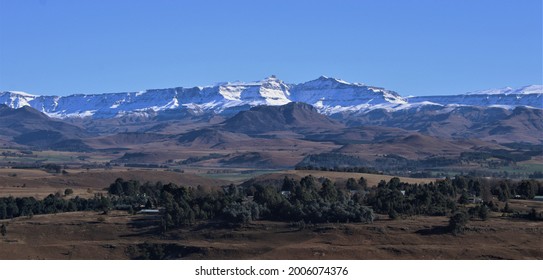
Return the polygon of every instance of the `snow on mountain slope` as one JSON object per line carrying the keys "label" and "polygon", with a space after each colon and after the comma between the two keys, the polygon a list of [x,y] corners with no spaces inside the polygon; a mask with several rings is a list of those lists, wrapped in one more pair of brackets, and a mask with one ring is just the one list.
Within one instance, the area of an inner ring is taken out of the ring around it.
{"label": "snow on mountain slope", "polygon": [[240,82],[219,84],[206,87],[156,89],[137,92],[111,93],[86,95],[82,94],[63,96],[37,96],[15,91],[0,92],[0,103],[15,108],[30,106],[52,117],[58,118],[79,117],[109,118],[132,114],[144,115],[179,108],[187,108],[199,113],[212,112],[234,112],[260,105],[282,105],[292,102],[301,102],[313,105],[319,112],[329,115],[344,112],[356,112],[361,113],[377,109],[389,111],[434,107],[466,106],[497,106],[509,109],[519,106],[543,108],[543,86],[529,86],[517,89],[507,88],[473,92],[461,95],[443,96],[425,96],[405,98],[393,91],[357,83],[351,83],[338,79],[322,76],[315,80],[297,84],[287,84],[273,76],[260,81],[249,83]]}
{"label": "snow on mountain slope", "polygon": [[399,104],[406,104],[405,100],[395,92],[386,90],[382,88],[368,86],[361,84],[353,83],[349,83],[342,80],[322,76],[315,80],[300,84],[291,87],[291,100],[297,102],[302,102],[313,105],[322,113],[329,114],[333,114],[343,111],[364,110],[376,105],[383,105],[392,107]]}
{"label": "snow on mountain slope", "polygon": [[543,92],[543,85],[531,85],[529,86],[525,86],[520,88],[514,89],[510,87],[507,87],[499,89],[493,89],[483,90],[471,92],[466,93],[466,95],[490,95],[499,94],[508,95],[512,94],[516,95],[523,94],[542,94]]}
{"label": "snow on mountain slope", "polygon": [[23,92],[15,91],[10,91],[6,92],[0,92],[0,104],[4,104],[12,108],[20,108],[26,106],[31,106],[29,102],[36,98],[36,96],[28,94]]}
{"label": "snow on mountain slope", "polygon": [[288,86],[274,76],[271,76],[262,81],[254,83],[230,83],[219,86],[219,92],[226,100],[230,101],[226,107],[238,106],[248,104],[252,106],[261,105],[283,105],[292,101],[287,97],[290,95]]}
{"label": "snow on mountain slope", "polygon": [[416,103],[425,101],[440,104],[446,106],[462,105],[486,107],[495,106],[510,109],[520,106],[525,106],[537,108],[543,108],[543,86],[539,85],[532,85],[514,89],[509,87],[500,89],[494,89],[470,92],[465,94],[444,96],[423,96],[406,98],[409,103]]}

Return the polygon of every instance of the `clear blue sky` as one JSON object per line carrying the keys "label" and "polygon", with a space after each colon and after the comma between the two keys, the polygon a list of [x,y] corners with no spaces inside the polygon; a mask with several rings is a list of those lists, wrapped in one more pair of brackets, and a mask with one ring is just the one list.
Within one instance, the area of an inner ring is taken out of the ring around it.
{"label": "clear blue sky", "polygon": [[255,81],[273,74],[288,82],[299,83],[325,75],[387,88],[405,95],[452,94],[482,89],[543,83],[542,0],[463,0],[297,1],[293,0],[251,1],[231,0],[227,1],[119,0],[0,0],[0,90],[18,90],[36,94],[58,95],[131,91],[165,87],[207,85],[223,81]]}

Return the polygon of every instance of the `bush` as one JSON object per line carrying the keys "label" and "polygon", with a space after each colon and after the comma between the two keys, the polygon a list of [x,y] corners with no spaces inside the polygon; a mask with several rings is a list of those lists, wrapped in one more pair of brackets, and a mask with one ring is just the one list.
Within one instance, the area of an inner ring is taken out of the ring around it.
{"label": "bush", "polygon": [[487,206],[483,205],[482,205],[480,206],[479,207],[478,214],[479,218],[486,221],[488,219],[489,211]]}
{"label": "bush", "polygon": [[512,213],[512,211],[507,201],[503,209],[502,208],[502,212],[507,213]]}
{"label": "bush", "polygon": [[398,213],[393,209],[391,209],[388,213],[389,218],[393,220],[398,218]]}
{"label": "bush", "polygon": [[463,232],[468,221],[468,215],[464,212],[457,212],[450,218],[449,223],[449,231],[456,235]]}

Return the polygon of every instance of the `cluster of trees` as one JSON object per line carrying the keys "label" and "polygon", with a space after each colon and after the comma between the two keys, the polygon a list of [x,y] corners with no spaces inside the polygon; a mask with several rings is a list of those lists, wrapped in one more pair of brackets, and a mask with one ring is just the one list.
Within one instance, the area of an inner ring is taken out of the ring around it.
{"label": "cluster of trees", "polygon": [[543,171],[534,171],[533,173],[529,175],[529,178],[534,179],[543,179]]}
{"label": "cluster of trees", "polygon": [[371,206],[378,213],[388,214],[391,218],[395,218],[401,215],[448,215],[452,213],[457,209],[456,200],[457,190],[453,185],[451,180],[442,180],[426,184],[410,184],[401,182],[396,176],[388,182],[382,181],[377,185],[377,188],[370,190],[365,197],[366,204]]}
{"label": "cluster of trees", "polygon": [[[491,193],[492,188],[485,187],[495,185],[478,178],[457,177],[424,184],[410,184],[402,182],[396,177],[387,182],[381,181],[376,188],[367,188],[367,181],[363,178],[356,180],[352,178],[347,180],[345,187],[337,187],[330,179],[307,176],[298,181],[285,177],[281,188],[254,184],[245,187],[229,186],[218,192],[204,192],[198,189],[180,187],[173,184],[164,185],[161,191],[158,205],[164,207],[162,226],[163,230],[191,224],[198,220],[219,219],[232,223],[245,223],[255,220],[269,220],[311,223],[340,222],[373,222],[374,212],[387,214],[392,218],[411,215],[436,215],[457,217],[451,232],[460,232],[465,224],[462,220],[472,218],[487,219],[490,211],[500,211],[490,200],[471,208],[467,212],[457,203],[468,203],[471,196],[482,195],[486,192]],[[530,181],[521,181],[511,185],[514,192],[524,192],[538,182]],[[460,200],[467,198],[465,202]]]}
{"label": "cluster of trees", "polygon": [[[480,177],[513,178],[533,178],[531,179],[543,178],[542,172],[508,172],[504,170],[495,170],[499,167],[508,166],[514,166],[518,162],[528,160],[534,156],[541,155],[543,152],[540,146],[523,145],[513,145],[511,150],[500,149],[496,150],[463,152],[459,157],[449,157],[437,156],[416,160],[412,160],[398,155],[390,154],[386,154],[379,157],[372,163],[360,158],[339,153],[326,153],[310,155],[306,156],[301,162],[296,165],[296,169],[305,170],[324,170],[350,172],[379,173],[392,174],[399,176],[411,176],[418,177],[423,176],[432,177],[430,172],[441,172],[444,167],[453,166],[471,165],[476,164],[483,168],[475,170],[470,168],[468,175]],[[458,168],[459,172],[463,172],[461,168]]]}
{"label": "cluster of trees", "polygon": [[[285,178],[281,189],[270,186],[253,185],[245,188],[232,185],[224,187],[221,191],[204,192],[199,188],[188,188],[174,184],[158,185],[141,184],[136,181],[125,181],[118,178],[108,189],[109,194],[117,196],[117,200],[126,203],[128,198],[145,196],[148,201],[152,201],[153,207],[163,207],[161,225],[163,230],[191,224],[198,220],[220,219],[232,223],[244,223],[261,219],[294,222],[300,221],[313,223],[330,222],[373,222],[373,211],[360,203],[361,199],[346,189],[337,188],[329,179],[319,181],[310,175],[298,181],[289,178]],[[362,179],[357,182],[348,181],[347,184],[351,190],[367,186],[366,180]]]}
{"label": "cluster of trees", "polygon": [[57,164],[52,163],[48,163],[44,165],[43,164],[42,169],[43,169],[47,172],[51,173],[55,173],[59,174],[62,172],[63,168],[62,166]]}
{"label": "cluster of trees", "polygon": [[108,193],[112,195],[123,197],[130,197],[144,195],[156,199],[160,194],[163,184],[160,182],[153,184],[149,182],[142,184],[137,180],[130,180],[126,181],[121,178],[117,178],[108,188]]}
{"label": "cluster of trees", "polygon": [[[353,193],[348,190],[339,188],[330,180],[326,178],[319,180],[312,176],[307,176],[298,181],[287,178],[284,179],[282,191],[278,192],[275,188],[267,186],[255,186],[250,190],[253,190],[254,200],[258,207],[259,213],[263,218],[271,220],[290,221],[301,221],[314,223],[331,222],[358,222],[371,223],[374,217],[372,209],[362,204],[362,200],[359,193]],[[354,189],[361,187],[357,182],[347,182],[347,185]],[[361,184],[366,184],[365,180],[361,180]]]}
{"label": "cluster of trees", "polygon": [[[357,179],[351,178],[346,181],[345,186],[338,187],[330,179],[307,176],[300,180],[284,177],[281,187],[253,184],[242,186],[225,186],[221,190],[205,191],[201,187],[189,188],[170,183],[140,183],[139,181],[118,179],[108,187],[108,195],[96,194],[93,198],[87,199],[78,197],[67,199],[60,193],[48,196],[40,201],[31,197],[17,198],[9,197],[0,199],[0,219],[75,211],[107,211],[112,208],[127,210],[131,212],[142,207],[160,209],[161,227],[163,231],[192,224],[199,220],[214,220],[237,224],[242,224],[257,220],[269,220],[302,223],[353,222],[372,223],[375,213],[388,214],[390,218],[413,215],[451,215],[450,230],[455,233],[461,232],[468,219],[477,217],[483,220],[487,219],[490,211],[500,211],[492,202],[492,195],[496,195],[502,202],[517,195],[528,198],[543,192],[543,187],[540,181],[528,180],[514,182],[507,180],[490,180],[458,176],[453,179],[448,178],[425,184],[412,184],[401,182],[399,178],[379,182],[376,188],[368,188],[367,181],[363,178]],[[460,205],[470,203],[474,196],[481,196],[485,202],[465,211],[466,207]],[[528,219],[542,219],[541,214],[534,211],[525,215]],[[63,195],[72,195],[73,190],[67,189]]]}
{"label": "cluster of trees", "polygon": [[[530,180],[525,180],[514,182],[507,180],[491,180],[479,178],[457,176],[453,179],[446,179],[426,184],[413,184],[403,183],[397,178],[392,178],[389,182],[381,181],[376,188],[369,191],[364,198],[364,203],[371,206],[375,212],[389,215],[390,219],[408,215],[450,215],[448,230],[454,234],[463,232],[469,219],[476,219],[487,220],[491,211],[501,211],[492,200],[492,195],[496,196],[502,201],[506,201],[510,197],[518,195],[524,198],[531,198],[543,190],[541,182]],[[517,213],[512,217],[534,220],[543,220],[543,215],[534,209],[526,213]],[[467,204],[473,202],[472,198],[481,196],[481,202],[472,207],[460,206],[460,204]],[[502,211],[511,212],[507,203]]]}
{"label": "cluster of trees", "polygon": [[322,153],[320,154],[308,155],[299,163],[295,167],[295,169],[300,170],[313,170],[332,171],[349,172],[372,173],[379,173],[373,168],[368,166],[368,162],[358,157],[351,156],[338,153]]}
{"label": "cluster of trees", "polygon": [[18,152],[4,151],[0,154],[0,155],[6,157],[37,157],[37,155],[33,155],[33,152],[31,151],[27,151],[23,150]]}
{"label": "cluster of trees", "polygon": [[[418,160],[411,160],[398,155],[388,154],[378,158],[372,163],[357,157],[336,153],[326,153],[310,155],[306,156],[302,161],[294,167],[298,170],[313,170],[368,173],[381,174],[381,173],[392,174],[399,176],[425,177],[432,177],[432,173],[439,173],[444,167],[453,166],[461,166],[467,164],[477,164],[485,168],[476,170],[470,169],[468,175],[474,177],[517,178],[530,178],[532,179],[543,178],[542,172],[516,172],[512,173],[504,170],[495,170],[499,167],[515,165],[517,162],[529,159],[534,155],[542,152],[538,150],[519,151],[497,150],[489,150],[491,151],[464,152],[460,156],[455,158],[447,157],[431,157]],[[460,167],[459,172],[463,172]]]}
{"label": "cluster of trees", "polygon": [[477,161],[486,160],[492,158],[494,158],[502,160],[506,163],[510,163],[524,161],[531,159],[531,157],[538,154],[538,152],[530,151],[525,151],[509,150],[500,149],[496,150],[483,151],[471,152],[465,152],[461,153],[460,159],[468,161]]}
{"label": "cluster of trees", "polygon": [[325,171],[346,172],[360,173],[377,174],[381,174],[381,172],[379,172],[373,168],[369,167],[362,166],[340,167],[335,166],[333,167],[317,167],[309,165],[310,166],[296,166],[295,169],[298,170],[316,170]]}
{"label": "cluster of trees", "polygon": [[[455,235],[464,232],[467,224],[470,219],[478,218],[482,220],[487,220],[489,216],[489,211],[498,211],[488,204],[493,205],[490,203],[484,203],[468,209],[467,211],[463,210],[458,210],[450,217],[449,221],[448,230]],[[543,213],[539,212],[539,214],[535,208],[533,208],[526,213],[514,213],[513,218],[518,218],[531,220],[536,221],[543,221]],[[505,212],[511,212],[507,203],[505,207],[502,211]]]}
{"label": "cluster of trees", "polygon": [[471,196],[477,196],[482,198],[485,202],[489,202],[492,196],[496,196],[500,201],[505,202],[512,198],[532,199],[537,195],[543,195],[543,182],[531,179],[527,180],[514,181],[506,179],[487,179],[476,177],[460,176],[456,176],[452,181],[454,187],[466,191]]}
{"label": "cluster of trees", "polygon": [[37,161],[34,163],[17,163],[10,167],[13,169],[42,169],[47,172],[59,174],[63,172],[65,167],[58,164],[50,163],[42,164],[40,163],[44,161]]}
{"label": "cluster of trees", "polygon": [[[298,181],[286,178],[281,189],[270,186],[255,185],[245,188],[232,185],[224,187],[222,191],[204,192],[197,188],[187,188],[170,183],[162,187],[159,197],[154,197],[158,201],[158,205],[164,209],[161,222],[162,231],[191,224],[198,220],[219,219],[226,222],[240,224],[262,219],[279,221],[312,223],[335,222],[362,222],[369,223],[373,221],[374,215],[371,209],[361,204],[361,199],[347,190],[337,188],[328,178],[320,182],[312,176],[307,176]],[[154,193],[147,197],[153,199]],[[359,181],[365,185],[365,180]],[[116,190],[119,186],[113,186]]]}
{"label": "cluster of trees", "polygon": [[180,164],[187,165],[211,159],[216,159],[225,157],[226,156],[221,154],[215,153],[211,153],[211,154],[203,156],[197,157],[190,157],[185,160],[181,161]]}
{"label": "cluster of trees", "polygon": [[0,198],[0,219],[9,219],[21,216],[26,216],[31,217],[38,214],[51,214],[64,212],[83,211],[88,211],[92,210],[97,211],[106,211],[111,208],[112,203],[111,199],[106,196],[100,195],[96,195],[92,198],[88,199],[77,197],[68,200],[64,199],[59,195],[54,195],[52,194],[41,200],[38,200],[32,197],[24,197],[18,198],[8,197]]}
{"label": "cluster of trees", "polygon": [[168,168],[168,166],[166,165],[153,164],[141,163],[125,163],[124,165],[125,167],[136,168]]}
{"label": "cluster of trees", "polygon": [[431,157],[423,159],[417,160],[411,160],[401,156],[389,154],[375,160],[375,167],[386,172],[395,173],[399,171],[416,171],[427,168],[431,168],[448,166],[460,163],[459,159],[450,158],[446,157]]}

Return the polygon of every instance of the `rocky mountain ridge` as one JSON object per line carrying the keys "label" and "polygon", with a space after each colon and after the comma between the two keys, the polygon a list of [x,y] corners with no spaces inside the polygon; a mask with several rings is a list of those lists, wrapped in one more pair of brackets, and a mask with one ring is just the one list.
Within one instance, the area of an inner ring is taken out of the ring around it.
{"label": "rocky mountain ridge", "polygon": [[525,106],[543,109],[543,86],[534,85],[516,89],[508,88],[475,92],[460,95],[404,97],[393,91],[382,88],[356,83],[350,83],[339,79],[322,76],[314,80],[298,84],[287,84],[273,75],[261,81],[249,83],[240,82],[225,83],[204,87],[155,89],[137,92],[94,94],[79,94],[64,96],[40,96],[14,91],[0,92],[0,104],[4,104],[11,108],[18,108],[29,106],[53,118],[88,118],[99,119],[129,116],[153,116],[160,113],[175,110],[187,110],[194,114],[214,113],[231,115],[261,105],[279,106],[292,102],[300,102],[310,104],[323,114],[330,115],[341,113],[365,113],[378,109],[389,111],[405,110],[431,106],[436,109],[444,109],[461,106],[500,107],[511,110],[519,106]]}

